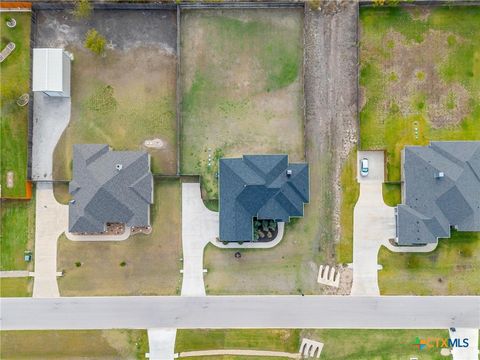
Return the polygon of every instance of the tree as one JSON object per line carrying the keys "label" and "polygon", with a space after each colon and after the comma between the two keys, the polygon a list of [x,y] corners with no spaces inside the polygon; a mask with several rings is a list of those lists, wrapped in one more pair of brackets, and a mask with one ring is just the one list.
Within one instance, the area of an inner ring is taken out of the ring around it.
{"label": "tree", "polygon": [[101,34],[99,34],[97,30],[92,28],[93,29],[88,30],[86,34],[84,45],[84,47],[90,50],[96,54],[99,55],[103,54],[105,50],[106,40]]}
{"label": "tree", "polygon": [[89,18],[93,10],[93,8],[90,2],[90,0],[76,0],[75,5],[73,12],[74,16],[78,19],[84,19]]}

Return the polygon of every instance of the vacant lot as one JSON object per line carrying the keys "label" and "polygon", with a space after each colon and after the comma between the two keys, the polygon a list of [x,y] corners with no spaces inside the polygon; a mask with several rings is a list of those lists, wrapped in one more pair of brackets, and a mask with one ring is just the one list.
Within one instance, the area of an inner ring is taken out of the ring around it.
{"label": "vacant lot", "polygon": [[[440,356],[440,349],[419,350],[414,344],[417,337],[422,339],[433,338],[445,338],[449,336],[447,330],[351,330],[347,329],[337,330],[328,329],[320,330],[305,330],[293,329],[289,330],[273,329],[265,329],[257,330],[245,329],[243,330],[179,330],[177,334],[175,352],[218,349],[251,349],[281,351],[294,353],[299,351],[302,338],[306,338],[322,342],[324,346],[321,355],[321,359],[383,360],[402,359],[408,359],[415,356],[422,359],[445,359],[449,357]],[[197,359],[241,359],[242,357],[225,356],[223,357],[206,357]]]}
{"label": "vacant lot", "polygon": [[2,331],[1,335],[0,358],[5,359],[90,359],[144,359],[148,348],[147,332],[143,330],[89,330],[67,331]]}
{"label": "vacant lot", "polygon": [[181,84],[183,93],[182,104],[182,128],[181,173],[186,174],[200,174],[202,178],[202,188],[204,200],[218,199],[218,184],[216,175],[218,171],[218,159],[222,157],[236,157],[245,154],[288,154],[291,161],[304,160],[304,144],[302,62],[303,42],[302,37],[303,19],[301,10],[233,10],[209,11],[184,11],[182,19],[182,55]]}
{"label": "vacant lot", "polygon": [[[30,85],[30,39],[31,17],[30,13],[1,13],[0,18],[1,35],[0,46],[1,50],[10,42],[15,43],[15,48],[8,58],[0,64],[1,77],[0,94],[1,103],[0,128],[0,158],[1,196],[17,198],[26,196],[27,162],[28,122],[28,105],[21,107],[16,104],[16,100],[24,93],[29,93]],[[17,23],[16,27],[11,29],[6,26],[6,20],[8,16],[13,17]],[[8,172],[13,172],[13,186],[7,186],[7,176]]]}
{"label": "vacant lot", "polygon": [[361,66],[362,108],[360,116],[361,144],[363,149],[387,149],[388,181],[400,181],[400,151],[406,145],[425,145],[431,140],[480,140],[480,7],[418,7],[410,9],[396,8],[361,8],[361,39],[360,54]]}
{"label": "vacant lot", "polygon": [[405,254],[393,253],[382,247],[379,253],[379,263],[384,267],[379,273],[379,285],[381,293],[387,295],[480,295],[480,233],[453,232],[451,239],[440,239],[437,249],[430,253]]}
{"label": "vacant lot", "polygon": [[35,230],[35,203],[34,196],[32,200],[2,200],[0,204],[0,212],[1,216],[0,229],[0,270],[33,270],[33,264],[29,264],[24,261],[24,250],[33,250]]}
{"label": "vacant lot", "polygon": [[58,271],[65,271],[65,275],[58,280],[61,296],[96,295],[173,295],[179,292],[181,278],[180,274],[181,264],[181,188],[178,180],[160,180],[155,183],[154,194],[154,203],[151,208],[152,233],[148,235],[142,234],[135,235],[124,241],[112,242],[79,242],[67,240],[63,234],[60,238],[58,245]]}
{"label": "vacant lot", "polygon": [[[136,150],[147,149],[152,156],[152,168],[155,173],[176,174],[176,146],[175,93],[176,53],[176,23],[175,12],[161,11],[118,11],[95,11],[90,19],[82,21],[75,20],[68,11],[39,11],[37,18],[37,46],[61,46],[73,53],[71,88],[72,98],[71,119],[54,152],[54,180],[69,180],[71,176],[72,145],[78,143],[107,143],[116,150]],[[107,40],[105,56],[96,55],[83,47],[85,34],[89,28],[96,28]],[[160,139],[161,143],[159,148],[148,148],[144,146],[144,140]]]}
{"label": "vacant lot", "polygon": [[33,278],[29,277],[25,277],[21,278],[0,278],[0,297],[28,297],[32,296],[33,288]]}

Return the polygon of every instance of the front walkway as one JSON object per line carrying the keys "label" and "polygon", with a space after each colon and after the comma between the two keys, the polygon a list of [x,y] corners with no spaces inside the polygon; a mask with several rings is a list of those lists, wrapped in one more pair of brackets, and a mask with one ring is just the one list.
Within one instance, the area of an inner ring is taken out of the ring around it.
{"label": "front walkway", "polygon": [[28,277],[30,276],[30,272],[25,270],[15,270],[11,271],[0,271],[0,278],[11,278]]}
{"label": "front walkway", "polygon": [[209,242],[214,241],[218,235],[219,223],[219,218],[218,213],[208,210],[202,201],[199,183],[182,183],[182,235],[183,257],[183,278],[181,296],[205,296],[203,257],[205,247]]}
{"label": "front walkway", "polygon": [[59,292],[57,282],[57,243],[58,237],[67,229],[68,223],[68,206],[59,204],[55,199],[53,192],[53,188],[51,183],[37,183],[36,198],[35,244],[35,250],[34,257],[35,261],[33,297],[59,297]]}
{"label": "front walkway", "polygon": [[367,151],[365,152],[358,152],[357,159],[358,164],[363,157],[368,158],[369,162],[369,176],[363,177],[357,174],[357,178],[360,184],[360,195],[357,203],[354,208],[353,261],[353,282],[351,295],[379,295],[378,278],[378,272],[379,266],[377,263],[378,251],[383,242],[391,238],[395,237],[395,223],[394,208],[388,206],[383,202],[382,187],[384,179],[384,153],[380,151]]}
{"label": "front walkway", "polygon": [[69,122],[71,109],[71,98],[50,97],[42,93],[36,92],[34,94],[33,123],[33,137],[32,160],[32,180],[53,180],[52,174],[53,164],[53,153],[59,139]]}

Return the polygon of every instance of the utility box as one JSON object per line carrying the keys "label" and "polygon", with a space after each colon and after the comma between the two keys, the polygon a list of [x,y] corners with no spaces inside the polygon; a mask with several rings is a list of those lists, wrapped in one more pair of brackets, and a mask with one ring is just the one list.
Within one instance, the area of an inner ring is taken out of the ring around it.
{"label": "utility box", "polygon": [[70,97],[71,57],[61,48],[33,48],[33,79],[32,90],[35,92],[42,92],[49,96],[58,97]]}

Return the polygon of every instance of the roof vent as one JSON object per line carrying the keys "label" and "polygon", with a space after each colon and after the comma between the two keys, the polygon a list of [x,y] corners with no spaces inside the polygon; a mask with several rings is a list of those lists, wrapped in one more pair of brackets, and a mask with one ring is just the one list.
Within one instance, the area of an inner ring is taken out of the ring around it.
{"label": "roof vent", "polygon": [[444,178],[445,175],[444,172],[439,172],[435,174],[435,178],[438,179]]}
{"label": "roof vent", "polygon": [[287,169],[286,172],[287,177],[290,177],[293,173],[291,169]]}
{"label": "roof vent", "polygon": [[119,171],[122,170],[123,167],[122,164],[116,164],[115,168]]}

